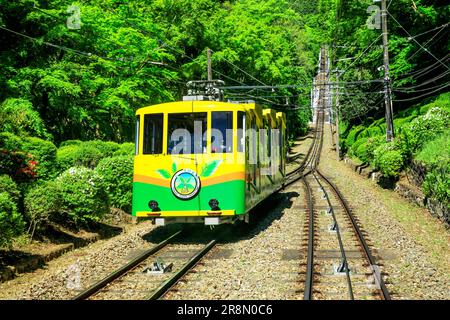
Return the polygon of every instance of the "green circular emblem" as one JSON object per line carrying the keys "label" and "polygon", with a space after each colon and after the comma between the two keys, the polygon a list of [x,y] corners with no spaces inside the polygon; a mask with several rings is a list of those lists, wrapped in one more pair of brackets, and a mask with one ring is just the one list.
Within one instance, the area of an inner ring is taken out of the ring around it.
{"label": "green circular emblem", "polygon": [[179,171],[172,177],[171,184],[171,189],[175,196],[181,199],[189,199],[195,196],[198,192],[200,188],[200,181],[198,175],[192,170],[188,169],[184,169]]}

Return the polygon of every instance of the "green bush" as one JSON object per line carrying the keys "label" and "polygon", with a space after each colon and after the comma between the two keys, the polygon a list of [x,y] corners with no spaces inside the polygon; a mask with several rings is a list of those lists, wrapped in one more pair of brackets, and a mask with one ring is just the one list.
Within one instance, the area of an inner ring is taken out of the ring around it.
{"label": "green bush", "polygon": [[23,147],[22,147],[24,151],[32,155],[37,162],[36,170],[38,178],[47,179],[53,178],[57,170],[57,163],[56,158],[57,148],[52,142],[43,140],[39,138],[31,137],[24,138]]}
{"label": "green bush", "polygon": [[416,155],[415,159],[424,163],[428,166],[436,165],[445,163],[450,162],[450,131],[448,128],[446,131],[435,139],[427,143]]}
{"label": "green bush", "polygon": [[364,145],[367,140],[367,138],[362,138],[357,140],[352,144],[352,145],[349,150],[349,154],[352,156],[357,156],[358,158],[358,154],[357,152],[358,148],[362,145]]}
{"label": "green bush", "polygon": [[113,156],[114,152],[118,150],[121,146],[117,143],[110,141],[93,140],[91,141],[87,141],[83,143],[86,147],[92,147],[98,149],[101,153],[103,158],[104,157],[109,157]]}
{"label": "green bush", "polygon": [[21,216],[17,211],[17,207],[10,195],[6,192],[0,192],[0,247],[6,247],[11,245],[13,238],[23,233],[24,229],[24,223]]}
{"label": "green bush", "polygon": [[27,182],[35,179],[37,175],[36,171],[36,167],[37,163],[30,155],[21,151],[10,151],[3,148],[0,152],[0,174],[6,174],[12,177],[13,180],[17,182]]}
{"label": "green bush", "polygon": [[38,112],[34,110],[32,103],[29,101],[24,99],[8,98],[0,105],[0,132],[10,132],[20,136],[25,136],[30,135],[45,138],[49,138],[51,137],[47,132]]}
{"label": "green bush", "polygon": [[420,108],[420,115],[423,115],[427,113],[431,106],[428,104],[429,105],[425,105]]}
{"label": "green bush", "polygon": [[435,138],[450,126],[450,112],[444,109],[437,107],[433,107],[423,116],[418,117],[412,121],[410,125],[405,128],[404,134],[406,135],[411,147],[412,151],[413,152],[421,148],[424,143],[431,140]]}
{"label": "green bush", "polygon": [[346,139],[346,144],[349,149],[357,140],[360,133],[365,130],[365,127],[361,125],[357,126],[356,126],[351,130],[350,131]]}
{"label": "green bush", "polygon": [[427,197],[433,198],[437,200],[445,206],[450,209],[450,160],[449,162],[433,166],[431,170],[426,174],[425,179],[423,183],[423,189]]}
{"label": "green bush", "polygon": [[56,180],[57,186],[61,197],[60,212],[61,213],[76,224],[85,223],[89,221],[98,221],[109,211],[109,199],[101,176],[94,170],[82,167],[72,167],[63,172]]}
{"label": "green bush", "polygon": [[75,145],[79,145],[83,143],[83,141],[79,140],[68,140],[61,142],[62,143],[58,146],[61,148],[62,147]]}
{"label": "green bush", "polygon": [[103,155],[98,149],[91,145],[79,144],[81,145],[70,145],[62,147],[57,150],[57,161],[59,169],[62,171],[66,170],[71,167],[78,166],[83,166],[89,168],[95,168],[100,160],[103,158]]}
{"label": "green bush", "polygon": [[18,151],[22,150],[23,145],[22,144],[22,138],[19,137],[11,133],[7,132],[1,132],[0,135],[0,150]]}
{"label": "green bush", "polygon": [[386,143],[379,146],[374,150],[374,157],[372,164],[376,169],[381,171],[386,177],[396,178],[398,177],[403,166],[403,158],[400,151],[395,149],[395,144],[391,142],[392,143]]}
{"label": "green bush", "polygon": [[15,203],[17,205],[19,201],[20,197],[20,192],[16,184],[9,175],[3,174],[1,175],[0,176],[0,192],[4,192],[8,193],[11,198]]}
{"label": "green bush", "polygon": [[133,143],[124,143],[120,145],[119,149],[114,152],[113,156],[126,155],[134,155],[135,153],[135,144]]}
{"label": "green bush", "polygon": [[25,213],[30,221],[32,231],[31,236],[34,234],[34,230],[43,222],[48,221],[51,215],[59,212],[61,205],[61,196],[56,182],[52,181],[47,181],[36,185],[29,189],[24,199]]}
{"label": "green bush", "polygon": [[423,190],[426,196],[437,200],[449,208],[450,208],[450,131],[448,128],[444,133],[437,138],[427,143],[416,156],[415,159],[425,164],[427,171],[423,185]]}
{"label": "green bush", "polygon": [[120,152],[124,153],[126,149],[121,150],[121,145],[114,142],[97,140],[87,141],[83,142],[78,140],[70,140],[63,142],[57,152],[57,160],[60,170],[62,171],[74,166],[84,166],[92,169],[96,167],[101,159],[112,156]]}
{"label": "green bush", "polygon": [[385,133],[380,125],[375,125],[377,126],[371,126],[368,128],[369,136],[371,137],[380,136],[378,135],[383,135]]}
{"label": "green bush", "polygon": [[402,118],[398,118],[394,120],[394,128],[396,131],[397,132],[405,125],[411,123],[413,119],[417,118],[417,116],[412,115],[407,117]]}
{"label": "green bush", "polygon": [[102,159],[96,169],[96,170],[102,177],[107,191],[109,195],[111,206],[122,209],[127,212],[131,211],[132,192],[133,170],[133,155],[128,155],[126,156],[116,156]]}
{"label": "green bush", "polygon": [[365,157],[367,158],[366,162],[372,162],[374,158],[374,153],[377,148],[386,142],[385,139],[386,139],[384,135],[382,136],[377,136],[369,138],[366,143]]}

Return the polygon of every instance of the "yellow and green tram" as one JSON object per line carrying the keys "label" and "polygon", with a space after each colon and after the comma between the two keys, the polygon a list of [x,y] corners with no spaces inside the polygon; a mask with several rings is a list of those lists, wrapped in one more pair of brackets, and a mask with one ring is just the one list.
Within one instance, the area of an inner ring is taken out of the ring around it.
{"label": "yellow and green tram", "polygon": [[136,113],[136,152],[134,164],[132,216],[152,218],[157,225],[165,225],[172,222],[183,223],[203,223],[207,226],[233,222],[239,219],[249,222],[249,213],[252,208],[282,186],[285,175],[285,139],[286,121],[285,114],[271,109],[265,109],[254,103],[235,103],[211,101],[181,101],[155,105],[139,109]]}

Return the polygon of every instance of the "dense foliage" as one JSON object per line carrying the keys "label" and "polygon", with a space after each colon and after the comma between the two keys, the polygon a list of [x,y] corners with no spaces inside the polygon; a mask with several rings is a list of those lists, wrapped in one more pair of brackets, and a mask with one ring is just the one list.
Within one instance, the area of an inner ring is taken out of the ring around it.
{"label": "dense foliage", "polygon": [[397,136],[393,142],[386,143],[383,130],[375,130],[384,119],[375,120],[369,126],[359,125],[349,130],[345,140],[343,138],[343,144],[349,155],[357,157],[364,162],[368,163],[388,177],[398,178],[402,169],[406,168],[413,160],[423,163],[427,170],[423,187],[425,194],[430,197],[437,199],[442,203],[450,207],[449,193],[450,189],[449,181],[450,155],[450,142],[449,138],[450,118],[450,94],[443,94],[433,102],[425,105],[418,105],[400,112],[395,120]]}
{"label": "dense foliage", "polygon": [[[389,71],[392,85],[394,112],[401,111],[426,99],[432,99],[441,93],[448,91],[448,76],[449,29],[450,5],[444,1],[432,0],[387,0],[388,12],[387,16],[388,24]],[[377,22],[367,11],[370,5],[381,7],[381,3],[370,0],[352,1],[340,1],[332,48],[333,57],[332,64],[335,71],[339,70],[340,81],[357,81],[378,80],[384,78],[382,38],[380,28],[374,28]],[[341,117],[353,126],[363,123],[370,124],[368,117],[384,117],[383,83],[373,82],[343,86],[340,90],[340,107]]]}
{"label": "dense foliage", "polygon": [[[310,83],[316,68],[317,53],[321,43],[330,40],[336,1],[322,0],[308,5],[286,0],[255,1],[251,0],[229,1],[193,0],[157,0],[119,1],[109,0],[76,2],[55,0],[46,1],[34,0],[11,1],[0,0],[0,25],[7,29],[0,29],[2,48],[0,52],[0,104],[0,129],[20,135],[27,134],[43,138],[53,136],[56,144],[69,139],[127,141],[132,140],[135,110],[143,106],[180,99],[185,90],[184,84],[187,80],[206,79],[206,47],[213,50],[214,77],[225,80],[229,85],[282,84]],[[266,90],[241,96],[250,99],[256,95],[276,97],[259,101],[286,110],[284,105],[301,107],[304,112],[292,111],[294,116],[290,117],[292,134],[304,130],[306,121],[309,117],[309,88],[303,88],[296,92]],[[68,22],[77,20],[72,11],[67,10],[72,4],[79,8],[79,26],[72,27]],[[235,100],[237,93],[229,91],[227,97]],[[292,96],[287,102],[283,95]]]}

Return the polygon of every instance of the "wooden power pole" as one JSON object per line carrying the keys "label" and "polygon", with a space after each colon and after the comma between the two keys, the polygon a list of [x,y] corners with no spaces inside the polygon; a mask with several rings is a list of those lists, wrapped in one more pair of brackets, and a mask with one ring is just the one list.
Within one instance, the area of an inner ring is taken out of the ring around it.
{"label": "wooden power pole", "polygon": [[387,18],[386,0],[381,0],[381,13],[382,33],[383,47],[384,73],[385,73],[384,80],[384,95],[386,115],[386,141],[392,141],[394,136],[393,119],[393,109],[391,91],[391,86],[389,74],[389,62],[388,41]]}
{"label": "wooden power pole", "polygon": [[337,79],[336,92],[335,91],[336,97],[336,101],[335,99],[336,105],[336,111],[335,115],[336,127],[336,146],[337,158],[339,162],[341,160],[340,147],[340,141],[339,137],[340,133],[339,124],[340,109],[339,104],[339,70],[337,70],[337,74],[336,79]]}
{"label": "wooden power pole", "polygon": [[208,77],[208,81],[212,81],[213,76],[212,75],[212,69],[211,52],[212,52],[211,49],[208,48],[207,51],[207,67]]}

